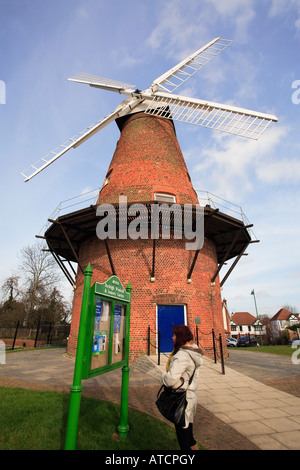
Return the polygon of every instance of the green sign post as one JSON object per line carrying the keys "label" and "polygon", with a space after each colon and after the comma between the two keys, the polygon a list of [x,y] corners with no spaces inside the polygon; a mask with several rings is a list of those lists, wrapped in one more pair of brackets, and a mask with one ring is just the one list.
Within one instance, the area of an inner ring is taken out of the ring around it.
{"label": "green sign post", "polygon": [[92,269],[89,263],[84,273],[84,283],[80,322],[78,336],[77,349],[73,381],[71,391],[69,412],[65,445],[65,450],[75,450],[77,437],[82,387],[81,383],[82,379],[88,379],[112,370],[122,367],[122,381],[120,423],[118,429],[120,438],[125,439],[129,431],[128,420],[129,359],[130,316],[131,296],[131,287],[129,283],[125,291],[117,276],[112,276],[103,283],[95,283],[91,286]]}

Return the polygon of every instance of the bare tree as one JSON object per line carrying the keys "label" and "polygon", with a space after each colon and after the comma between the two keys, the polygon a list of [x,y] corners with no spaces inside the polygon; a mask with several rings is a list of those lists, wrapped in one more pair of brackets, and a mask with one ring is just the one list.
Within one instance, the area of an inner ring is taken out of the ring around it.
{"label": "bare tree", "polygon": [[[64,324],[69,320],[71,313],[71,308],[70,303],[65,300],[59,289],[59,282],[63,278],[55,260],[49,252],[43,250],[43,246],[38,242],[32,246],[28,246],[22,249],[19,254],[20,263],[18,275],[12,275],[6,279],[0,288],[0,294],[2,290],[3,297],[0,301],[0,324],[13,327],[18,319],[22,325],[35,328],[38,322],[45,322],[57,324]],[[19,289],[19,281],[23,283]]]}
{"label": "bare tree", "polygon": [[287,304],[283,306],[283,308],[294,314],[297,314],[298,311],[297,308],[288,304]]}
{"label": "bare tree", "polygon": [[16,298],[20,293],[19,287],[18,287],[20,276],[14,275],[12,275],[5,280],[2,286],[2,290],[5,296],[8,296],[9,301],[15,300]]}
{"label": "bare tree", "polygon": [[38,287],[41,283],[45,286],[52,286],[59,281],[59,276],[56,263],[50,252],[43,251],[43,246],[38,242],[32,246],[29,246],[22,248],[19,256],[21,261],[20,269],[28,283],[28,281],[32,284]]}
{"label": "bare tree", "polygon": [[27,305],[28,317],[34,319],[41,304],[46,297],[48,292],[53,289],[60,279],[60,274],[56,262],[50,253],[46,251],[43,251],[43,245],[38,242],[32,246],[24,247],[21,251],[19,257],[21,262],[20,266],[20,270],[24,277],[25,281],[26,290],[24,293],[24,301]]}
{"label": "bare tree", "polygon": [[18,286],[20,277],[16,275],[12,275],[7,278],[2,285],[1,289],[6,299],[3,303],[1,301],[0,312],[0,322],[1,326],[10,327],[15,326],[18,320],[22,323],[26,315],[25,308],[24,304],[20,300],[22,297],[22,293]]}

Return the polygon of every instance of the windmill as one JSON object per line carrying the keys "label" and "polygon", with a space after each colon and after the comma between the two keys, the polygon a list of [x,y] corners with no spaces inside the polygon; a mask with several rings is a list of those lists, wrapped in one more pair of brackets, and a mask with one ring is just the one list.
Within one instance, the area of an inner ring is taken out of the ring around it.
{"label": "windmill", "polygon": [[[148,89],[141,91],[128,84],[85,74],[79,74],[69,80],[127,96],[112,113],[59,146],[22,173],[27,182],[72,148],[76,148],[114,120],[122,132],[98,198],[97,204],[50,220],[52,225],[46,230],[44,237],[50,250],[69,281],[75,287],[71,330],[68,345],[68,354],[75,355],[80,315],[84,270],[90,261],[97,282],[105,281],[109,275],[116,274],[125,286],[130,279],[132,287],[130,356],[132,360],[145,353],[148,347],[158,341],[158,328],[164,338],[171,335],[171,324],[187,323],[193,330],[196,324],[201,326],[202,345],[210,350],[212,345],[211,331],[224,335],[221,293],[222,286],[249,245],[258,240],[252,240],[248,230],[251,226],[208,205],[204,209],[205,224],[204,241],[203,247],[192,252],[186,251],[183,239],[177,239],[174,231],[171,239],[125,239],[120,236],[115,239],[100,240],[96,235],[97,209],[102,203],[116,204],[121,196],[126,196],[129,208],[125,214],[117,213],[119,230],[122,218],[129,222],[129,210],[137,202],[143,202],[150,215],[152,203],[191,204],[194,208],[198,203],[198,197],[192,185],[184,159],[175,134],[174,121],[180,121],[251,139],[258,139],[271,123],[277,121],[276,116],[174,94],[175,90],[230,45],[232,41],[216,38],[155,80]],[[219,280],[220,269],[230,260],[234,260],[223,279]],[[70,273],[66,263],[72,267],[71,262],[77,263],[78,269]],[[165,353],[169,348],[168,342],[161,346]]]}
{"label": "windmill", "polygon": [[128,96],[116,109],[102,120],[97,122],[60,145],[21,173],[27,182],[68,151],[79,146],[114,120],[132,113],[142,111],[148,114],[205,127],[231,134],[257,140],[272,122],[278,121],[276,116],[227,105],[211,102],[204,100],[185,97],[173,94],[175,90],[231,44],[233,41],[218,38],[211,41],[155,80],[149,88],[143,91],[138,90],[132,85],[83,73],[79,73],[68,80],[89,85],[96,88],[112,91]]}

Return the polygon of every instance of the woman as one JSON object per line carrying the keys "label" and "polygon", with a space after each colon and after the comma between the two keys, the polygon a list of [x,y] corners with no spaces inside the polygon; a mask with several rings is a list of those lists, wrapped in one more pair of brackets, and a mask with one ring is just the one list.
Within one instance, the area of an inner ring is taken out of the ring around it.
{"label": "woman", "polygon": [[[175,425],[178,442],[181,450],[198,450],[197,444],[193,436],[193,420],[197,404],[197,390],[199,374],[199,368],[202,363],[202,355],[205,355],[205,350],[195,344],[192,344],[193,336],[189,328],[185,325],[177,325],[172,330],[174,347],[167,364],[166,372],[162,374],[162,381],[164,385],[174,388],[178,387],[182,382],[181,378],[185,379],[182,388],[187,390],[187,406],[185,412],[185,426]],[[189,381],[194,372],[194,377],[189,385]]]}

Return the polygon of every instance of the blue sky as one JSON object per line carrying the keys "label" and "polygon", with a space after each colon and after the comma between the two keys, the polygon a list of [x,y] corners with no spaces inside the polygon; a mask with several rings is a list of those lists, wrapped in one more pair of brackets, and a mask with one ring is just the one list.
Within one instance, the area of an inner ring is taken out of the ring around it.
{"label": "blue sky", "polygon": [[[28,183],[24,183],[20,172],[58,145],[108,114],[122,101],[122,96],[68,81],[75,73],[84,72],[134,84],[140,89],[146,89],[154,79],[215,37],[234,40],[228,48],[175,92],[179,94],[247,108],[277,115],[279,122],[271,126],[257,142],[186,124],[175,123],[178,139],[187,163],[195,190],[212,192],[217,205],[225,200],[235,204],[232,208],[239,213],[241,208],[253,227],[254,234],[261,242],[250,247],[224,285],[222,296],[227,299],[230,312],[247,311],[255,315],[255,306],[250,291],[255,289],[259,313],[272,316],[286,303],[300,311],[300,257],[299,253],[300,209],[300,138],[300,59],[300,0],[152,0],[58,0],[0,0],[0,30],[1,44],[0,79],[3,87],[0,93],[1,177],[1,253],[0,282],[18,270],[18,253],[22,247],[33,244],[48,218],[60,202],[101,186],[120,135],[114,122],[84,144],[64,156]],[[66,295],[71,295],[66,283]],[[227,266],[221,273],[221,279],[226,272]],[[77,210],[76,205],[67,211]]]}

